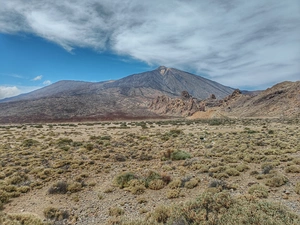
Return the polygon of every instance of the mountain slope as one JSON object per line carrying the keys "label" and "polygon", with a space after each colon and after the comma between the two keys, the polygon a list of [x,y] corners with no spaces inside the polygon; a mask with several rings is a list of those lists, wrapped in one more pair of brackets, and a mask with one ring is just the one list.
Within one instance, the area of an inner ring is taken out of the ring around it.
{"label": "mountain slope", "polygon": [[219,99],[223,98],[228,95],[232,93],[235,89],[228,87],[224,86],[216,82],[206,79],[202,77],[185,72],[177,69],[161,66],[155,70],[138,74],[135,74],[113,82],[104,85],[104,87],[109,88],[120,88],[124,94],[129,93],[130,90],[138,88],[144,88],[156,90],[163,94],[168,95],[172,97],[176,96],[180,96],[181,92],[185,90],[189,92],[193,96],[200,99],[204,99],[208,98],[211,94],[215,94],[215,96]]}
{"label": "mountain slope", "polygon": [[25,123],[29,122],[62,121],[94,120],[103,119],[124,119],[161,118],[164,117],[148,109],[152,100],[158,96],[165,95],[172,97],[180,96],[182,91],[188,91],[194,96],[198,98],[205,98],[214,93],[219,99],[231,93],[233,89],[201,77],[172,68],[167,68],[162,66],[155,70],[139,74],[135,74],[116,81],[110,81],[94,83],[92,82],[70,81],[61,81],[32,92],[11,98],[5,99],[0,102],[0,123]]}
{"label": "mountain slope", "polygon": [[227,111],[228,115],[234,116],[245,117],[260,117],[264,116],[271,117],[295,117],[300,116],[300,81],[294,82],[290,82],[286,81],[286,82],[279,83],[270,88],[269,88],[255,96],[251,96],[247,95],[239,94],[229,97],[223,107],[223,111]]}

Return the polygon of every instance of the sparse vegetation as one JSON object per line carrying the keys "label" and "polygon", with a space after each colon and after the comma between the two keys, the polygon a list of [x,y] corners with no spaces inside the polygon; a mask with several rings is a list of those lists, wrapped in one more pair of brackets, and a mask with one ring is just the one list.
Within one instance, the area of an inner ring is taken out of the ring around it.
{"label": "sparse vegetation", "polygon": [[[283,205],[299,207],[300,186],[298,179],[300,161],[299,156],[300,143],[297,137],[300,135],[299,120],[255,119],[225,119],[187,121],[183,120],[130,122],[108,122],[73,124],[53,124],[40,126],[33,124],[18,126],[0,126],[0,224],[34,224],[61,223],[65,222],[83,224],[194,224],[231,224],[233,218],[239,223],[246,223],[250,221],[266,221],[266,224],[296,224],[300,219]],[[34,213],[37,209],[39,215],[44,215],[44,222],[32,215],[5,214],[2,210],[19,214],[21,206],[25,213]],[[42,196],[43,202],[37,208],[31,196]],[[281,198],[281,207],[273,203]],[[91,220],[84,217],[88,210]],[[103,216],[99,216],[99,211],[103,212]],[[20,195],[25,202],[20,202]]]}

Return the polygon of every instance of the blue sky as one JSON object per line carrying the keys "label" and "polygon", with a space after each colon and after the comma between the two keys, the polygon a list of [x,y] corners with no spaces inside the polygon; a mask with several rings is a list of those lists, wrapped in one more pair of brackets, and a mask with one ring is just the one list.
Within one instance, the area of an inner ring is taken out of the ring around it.
{"label": "blue sky", "polygon": [[300,79],[300,2],[296,0],[277,1],[271,0],[254,0],[250,1],[228,0],[192,0],[188,1],[178,0],[154,0],[150,1],[128,0],[33,0],[29,1],[17,0],[0,0],[0,99],[37,89],[60,80],[100,81],[120,78],[134,73],[138,73],[154,69],[160,65],[176,68],[200,75],[231,87],[250,90],[264,89],[284,80],[296,81]]}

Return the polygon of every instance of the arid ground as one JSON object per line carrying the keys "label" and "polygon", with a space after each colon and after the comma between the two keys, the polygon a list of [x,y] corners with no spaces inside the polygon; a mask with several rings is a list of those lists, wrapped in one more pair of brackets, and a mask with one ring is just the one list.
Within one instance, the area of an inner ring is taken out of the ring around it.
{"label": "arid ground", "polygon": [[[238,224],[298,224],[300,217],[300,119],[203,119],[193,120],[76,123],[62,124],[40,124],[8,125],[0,126],[0,224],[175,224],[229,224],[234,220]],[[260,220],[267,223],[255,223]]]}

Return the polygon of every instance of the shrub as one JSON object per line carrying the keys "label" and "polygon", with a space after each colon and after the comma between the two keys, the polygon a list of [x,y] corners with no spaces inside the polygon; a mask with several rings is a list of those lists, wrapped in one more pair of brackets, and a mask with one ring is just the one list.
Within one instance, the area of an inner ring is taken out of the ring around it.
{"label": "shrub", "polygon": [[249,188],[248,193],[253,195],[259,198],[267,198],[268,196],[268,189],[266,187],[259,184],[255,184],[253,185]]}
{"label": "shrub", "polygon": [[82,184],[78,182],[72,182],[70,183],[69,183],[67,187],[67,191],[71,191],[69,192],[73,193],[81,191],[82,187]]}
{"label": "shrub", "polygon": [[180,195],[180,189],[178,188],[176,189],[168,190],[167,193],[167,198],[169,199],[178,198]]}
{"label": "shrub", "polygon": [[249,169],[250,168],[246,165],[244,164],[240,164],[236,166],[236,168],[239,172],[243,172]]}
{"label": "shrub", "polygon": [[295,189],[294,189],[297,194],[300,195],[300,182],[299,182],[295,185]]}
{"label": "shrub", "polygon": [[229,189],[229,188],[226,182],[222,180],[214,180],[210,182],[209,187],[212,188],[218,188],[220,190],[224,190]]}
{"label": "shrub", "polygon": [[63,181],[61,181],[57,182],[56,184],[54,184],[49,188],[48,193],[51,194],[63,194],[67,193],[68,189],[68,185],[67,182]]}
{"label": "shrub", "polygon": [[170,209],[170,208],[164,206],[161,206],[157,207],[154,211],[150,216],[151,216],[151,220],[152,219],[156,222],[165,224],[169,218],[171,214]]}
{"label": "shrub", "polygon": [[59,221],[66,219],[70,218],[69,217],[69,212],[67,210],[59,209],[53,207],[49,207],[45,209],[44,209],[43,213],[44,213],[45,218],[52,220]]}
{"label": "shrub", "polygon": [[0,202],[4,203],[3,204],[8,202],[10,197],[9,198],[9,194],[6,192],[0,189]]}
{"label": "shrub", "polygon": [[289,166],[285,169],[286,174],[287,173],[300,173],[300,166],[298,165],[291,165]]}
{"label": "shrub", "polygon": [[28,186],[21,186],[20,188],[19,186],[17,190],[22,193],[27,193],[30,189],[30,187]]}
{"label": "shrub", "polygon": [[7,225],[45,225],[45,223],[35,216],[30,214],[10,214],[8,215],[4,213],[0,212],[0,224]]}
{"label": "shrub", "polygon": [[133,179],[128,182],[128,187],[125,189],[128,190],[133,194],[140,194],[144,193],[145,189],[146,189],[145,186],[144,182],[140,180],[137,179]]}
{"label": "shrub", "polygon": [[194,178],[192,178],[192,179],[186,182],[185,183],[184,187],[188,189],[191,189],[197,186],[198,184],[198,180]]}
{"label": "shrub", "polygon": [[94,146],[93,144],[89,143],[85,145],[85,148],[89,151],[93,150]]}
{"label": "shrub", "polygon": [[111,207],[113,208],[109,208],[109,216],[120,216],[124,214],[125,212],[123,211],[125,210],[119,207]]}
{"label": "shrub", "polygon": [[31,139],[26,139],[25,141],[24,139],[22,146],[27,147],[37,146],[39,143],[38,141]]}
{"label": "shrub", "polygon": [[262,167],[262,174],[269,174],[272,169],[273,169],[273,165],[269,164],[263,164]]}
{"label": "shrub", "polygon": [[270,187],[279,187],[285,184],[286,182],[287,184],[288,179],[284,176],[280,174],[274,174],[272,177],[266,180],[265,184]]}
{"label": "shrub", "polygon": [[123,173],[119,175],[115,178],[115,182],[118,187],[121,188],[127,187],[129,186],[128,184],[130,180],[135,179],[136,179],[136,176],[131,172],[126,172],[124,173]]}
{"label": "shrub", "polygon": [[233,168],[229,168],[225,170],[225,174],[226,173],[230,176],[239,176],[240,174],[240,173],[237,169]]}
{"label": "shrub", "polygon": [[145,186],[148,187],[149,187],[149,184],[151,181],[161,179],[161,175],[156,172],[152,171],[149,171],[149,172],[146,178],[145,179]]}
{"label": "shrub", "polygon": [[172,160],[184,160],[192,157],[191,156],[190,154],[186,152],[181,150],[177,150],[177,151],[172,152],[171,157]]}
{"label": "shrub", "polygon": [[165,185],[165,183],[160,179],[155,179],[151,181],[150,181],[148,185],[149,188],[153,190],[158,190],[162,189]]}
{"label": "shrub", "polygon": [[182,183],[183,182],[179,179],[176,179],[174,180],[168,184],[168,188],[169,187],[172,189],[176,189],[181,187]]}

